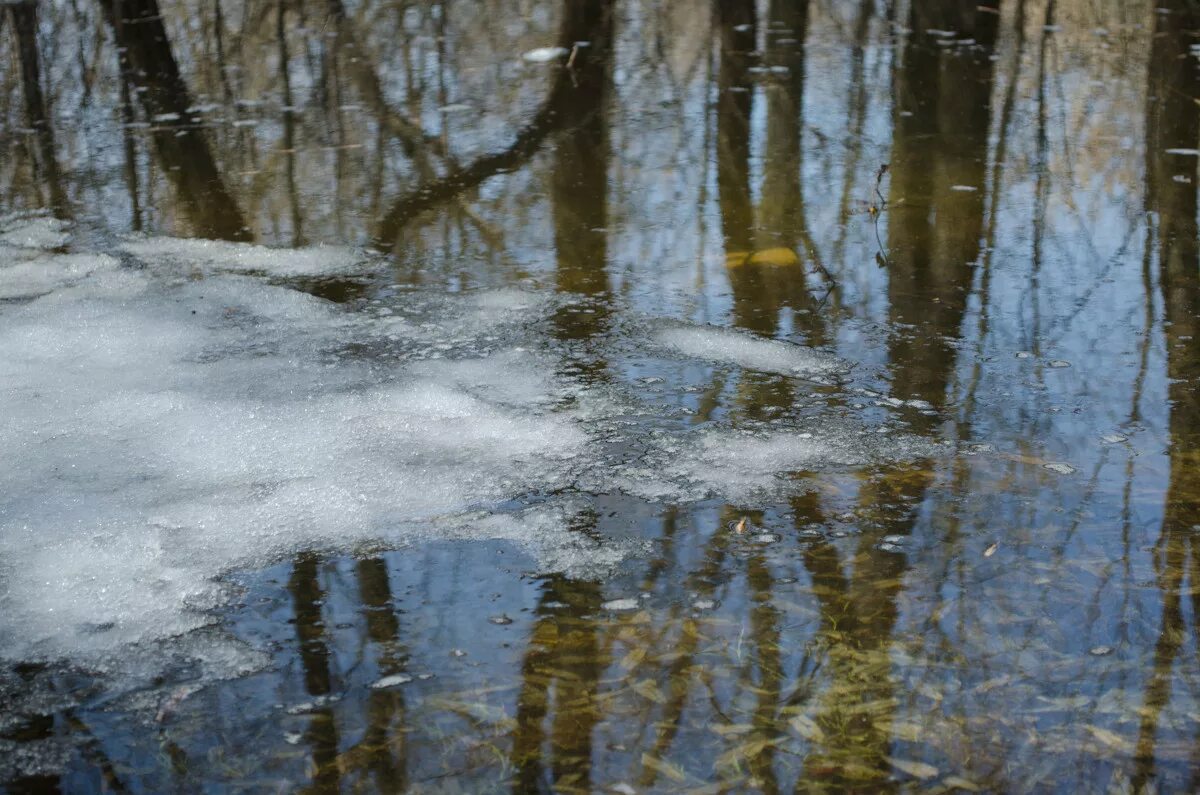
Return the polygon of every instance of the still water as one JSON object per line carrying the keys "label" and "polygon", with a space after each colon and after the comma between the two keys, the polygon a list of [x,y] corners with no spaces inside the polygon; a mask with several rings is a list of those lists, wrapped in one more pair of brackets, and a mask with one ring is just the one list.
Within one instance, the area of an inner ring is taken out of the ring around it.
{"label": "still water", "polygon": [[[1176,792],[1200,789],[1200,266],[1196,187],[1200,121],[1200,9],[1186,0],[1131,3],[1048,0],[857,2],[694,0],[328,0],[61,0],[7,8],[0,26],[0,212],[47,208],[72,224],[77,245],[104,252],[134,233],[247,241],[283,248],[331,243],[385,252],[370,275],[285,282],[355,312],[382,311],[417,291],[454,294],[514,286],[571,295],[539,328],[584,383],[639,402],[633,434],[847,417],[935,442],[921,457],[787,472],[793,490],[688,500],[577,481],[559,489],[586,505],[570,529],[592,539],[637,538],[639,552],[600,572],[544,573],[502,542],[449,540],[299,551],[265,566],[222,573],[238,598],[213,608],[209,630],[231,635],[263,659],[241,676],[214,679],[184,660],[136,686],[73,660],[0,658],[0,788],[7,792],[368,791],[401,792]],[[711,324],[814,348],[855,364],[845,378],[808,380],[737,365],[664,362],[635,345],[649,322]]]}

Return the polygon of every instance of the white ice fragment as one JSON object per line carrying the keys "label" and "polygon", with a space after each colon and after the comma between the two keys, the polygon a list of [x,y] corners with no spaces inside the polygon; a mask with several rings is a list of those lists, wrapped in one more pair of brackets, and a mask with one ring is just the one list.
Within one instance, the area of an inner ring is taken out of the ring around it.
{"label": "white ice fragment", "polygon": [[1170,148],[1164,151],[1168,154],[1187,156],[1200,156],[1200,149],[1192,148]]}
{"label": "white ice fragment", "polygon": [[0,250],[0,299],[8,299],[38,296],[78,281],[96,271],[116,269],[120,264],[115,258],[101,254],[71,254],[54,256],[36,255],[27,258],[5,257],[4,252]]}
{"label": "white ice fragment", "polygon": [[383,677],[369,685],[373,689],[384,689],[406,684],[413,682],[413,677],[404,673],[399,673]]}
{"label": "white ice fragment", "polygon": [[689,357],[761,371],[785,375],[812,375],[836,373],[845,370],[845,365],[833,356],[793,343],[764,338],[742,331],[709,326],[672,326],[659,331],[653,338],[656,343]]}
{"label": "white ice fragment", "polygon": [[1071,367],[1071,362],[1064,360],[1052,360],[1048,363],[1048,367],[1058,369],[1063,368],[1067,368]]}
{"label": "white ice fragment", "polygon": [[12,214],[0,217],[0,244],[22,248],[47,250],[61,248],[69,241],[68,222],[45,215],[30,215]]}
{"label": "white ice fragment", "polygon": [[546,63],[566,56],[569,52],[564,48],[555,46],[553,47],[542,47],[533,49],[523,53],[522,58],[526,61],[532,63]]}
{"label": "white ice fragment", "polygon": [[1064,462],[1047,462],[1043,464],[1043,468],[1056,473],[1065,475],[1069,475],[1076,472],[1076,468],[1071,465]]}
{"label": "white ice fragment", "polygon": [[152,237],[131,239],[122,245],[123,250],[147,260],[166,260],[180,265],[232,272],[254,272],[283,277],[306,277],[342,275],[367,270],[374,261],[367,254],[353,248],[333,246],[319,246],[295,249],[275,249],[251,244],[209,240]]}
{"label": "white ice fragment", "polygon": [[957,184],[952,186],[951,185],[951,190],[957,192],[975,192],[979,189],[976,186]]}
{"label": "white ice fragment", "polygon": [[1115,433],[1111,433],[1101,436],[1101,441],[1107,444],[1116,444],[1127,441],[1129,437]]}
{"label": "white ice fragment", "polygon": [[626,611],[638,608],[638,600],[635,598],[619,598],[604,602],[601,606],[603,609],[611,611]]}
{"label": "white ice fragment", "polygon": [[1021,351],[1016,353],[1016,358],[1021,359],[1025,359],[1032,358],[1033,354],[1027,351]]}
{"label": "white ice fragment", "polygon": [[695,609],[705,611],[714,609],[716,606],[716,602],[711,599],[698,599],[692,603]]}

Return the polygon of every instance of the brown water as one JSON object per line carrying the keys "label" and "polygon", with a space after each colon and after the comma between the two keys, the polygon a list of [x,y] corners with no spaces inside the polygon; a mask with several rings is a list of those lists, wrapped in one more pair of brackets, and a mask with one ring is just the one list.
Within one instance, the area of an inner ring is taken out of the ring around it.
{"label": "brown water", "polygon": [[[743,504],[654,502],[621,494],[590,494],[585,534],[617,528],[652,542],[646,555],[597,580],[532,575],[499,544],[446,541],[359,557],[305,553],[267,569],[230,575],[246,592],[220,623],[271,659],[262,671],[192,689],[192,669],[116,697],[96,674],[60,665],[8,663],[0,691],[0,788],[9,791],[767,792],[798,791],[1180,792],[1200,789],[1200,328],[1197,161],[1200,132],[1200,9],[1184,0],[1103,4],[1070,0],[882,3],[601,0],[471,0],[462,2],[162,0],[161,31],[146,0],[57,1],[8,9],[0,33],[0,211],[52,206],[100,245],[130,231],[249,240],[280,246],[330,242],[377,245],[392,256],[372,280],[298,285],[337,302],[387,301],[411,286],[454,291],[524,283],[590,297],[556,314],[550,336],[575,346],[587,379],[624,388],[695,425],[776,419],[860,402],[901,428],[952,445],[940,459],[807,474],[811,488],[788,499]],[[630,316],[715,323],[821,348],[862,365],[856,393],[734,367],[666,368],[620,347]],[[555,45],[565,52],[538,63],[521,54]],[[412,680],[371,689],[382,676]],[[921,402],[894,408],[881,395]]]}

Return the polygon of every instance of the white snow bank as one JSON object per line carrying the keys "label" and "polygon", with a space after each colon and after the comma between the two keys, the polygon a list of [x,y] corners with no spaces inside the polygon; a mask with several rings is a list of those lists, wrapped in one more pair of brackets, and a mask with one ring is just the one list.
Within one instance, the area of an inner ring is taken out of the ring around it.
{"label": "white snow bank", "polygon": [[655,343],[688,357],[702,359],[721,364],[734,365],[747,369],[790,376],[813,376],[834,374],[847,369],[844,363],[829,355],[796,344],[759,337],[746,332],[709,326],[697,327],[672,326],[658,331],[654,336]]}

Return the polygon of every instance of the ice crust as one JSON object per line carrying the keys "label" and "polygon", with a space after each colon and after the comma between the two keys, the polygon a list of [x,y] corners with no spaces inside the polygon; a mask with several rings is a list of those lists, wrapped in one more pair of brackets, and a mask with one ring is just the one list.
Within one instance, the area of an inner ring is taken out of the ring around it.
{"label": "ice crust", "polygon": [[[344,250],[279,251],[247,245],[153,239],[125,245],[130,264],[107,255],[52,253],[43,217],[28,231],[9,220],[6,235],[42,246],[0,250],[0,295],[23,299],[0,304],[0,616],[0,658],[100,660],[132,645],[160,644],[211,623],[212,611],[234,597],[221,575],[274,562],[303,549],[351,551],[361,546],[397,548],[431,539],[504,541],[522,551],[533,569],[593,577],[641,548],[625,539],[596,539],[570,528],[590,492],[622,491],[655,500],[744,499],[779,488],[781,472],[921,454],[918,447],[832,426],[817,434],[795,428],[664,432],[651,440],[629,413],[629,402],[570,374],[559,344],[545,338],[546,319],[563,298],[546,292],[510,289],[452,295],[413,292],[389,304],[347,309],[257,275],[337,273],[360,261]],[[664,331],[650,344],[770,372],[829,372],[837,362],[794,346],[712,328]],[[244,653],[229,652],[239,671],[247,665]]]}

